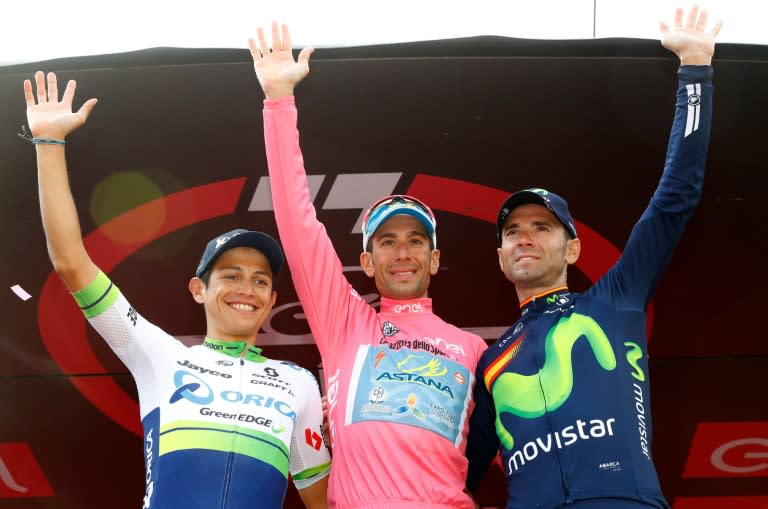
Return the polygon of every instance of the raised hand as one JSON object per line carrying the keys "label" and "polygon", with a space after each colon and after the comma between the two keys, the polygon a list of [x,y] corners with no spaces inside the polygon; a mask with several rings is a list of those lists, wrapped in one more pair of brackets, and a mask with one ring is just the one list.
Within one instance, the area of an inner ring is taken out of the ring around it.
{"label": "raised hand", "polygon": [[682,8],[676,8],[672,29],[666,22],[659,22],[662,38],[662,45],[677,54],[681,61],[681,65],[709,65],[714,53],[715,39],[723,24],[719,20],[708,32],[706,28],[708,14],[706,10],[699,11],[698,6],[693,6],[683,22],[684,14]]}
{"label": "raised hand", "polygon": [[47,74],[47,89],[45,75],[41,70],[35,74],[36,90],[36,99],[30,80],[24,80],[24,89],[27,106],[27,117],[28,125],[32,135],[37,138],[50,138],[63,140],[69,133],[84,124],[96,104],[97,99],[89,99],[76,112],[72,112],[72,104],[75,94],[76,84],[74,80],[69,81],[61,99],[58,98],[58,88],[56,76],[53,72]]}
{"label": "raised hand", "polygon": [[287,25],[278,26],[277,22],[273,22],[271,27],[272,33],[272,40],[271,49],[268,45],[262,27],[257,28],[258,45],[254,38],[249,38],[249,46],[254,63],[255,72],[267,99],[274,99],[285,96],[292,95],[295,87],[309,72],[309,58],[314,49],[310,48],[303,48],[298,56],[298,60],[294,60],[292,53],[292,45],[289,31]]}

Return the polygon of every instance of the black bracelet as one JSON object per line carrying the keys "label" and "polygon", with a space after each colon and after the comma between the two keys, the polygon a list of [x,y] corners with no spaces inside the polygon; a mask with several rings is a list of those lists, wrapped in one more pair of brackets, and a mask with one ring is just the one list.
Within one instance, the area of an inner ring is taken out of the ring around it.
{"label": "black bracelet", "polygon": [[44,138],[32,137],[30,133],[27,131],[26,126],[22,124],[21,128],[21,132],[17,133],[19,137],[20,137],[34,144],[60,145],[65,145],[65,140],[62,140],[50,138]]}

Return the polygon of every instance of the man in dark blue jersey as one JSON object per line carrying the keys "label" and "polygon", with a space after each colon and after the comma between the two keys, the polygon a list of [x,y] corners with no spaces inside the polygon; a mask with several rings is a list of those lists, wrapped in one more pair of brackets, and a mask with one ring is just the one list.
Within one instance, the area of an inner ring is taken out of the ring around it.
{"label": "man in dark blue jersey", "polygon": [[651,432],[646,333],[646,307],[672,252],[698,202],[701,190],[711,121],[711,60],[720,23],[706,31],[707,13],[694,7],[684,19],[682,9],[677,10],[672,28],[661,22],[662,44],[681,58],[676,110],[662,179],[645,212],[633,229],[619,261],[585,293],[570,293],[566,283],[567,267],[578,260],[581,246],[566,200],[544,189],[528,189],[511,194],[502,205],[497,218],[498,252],[502,272],[515,285],[523,316],[484,354],[477,368],[476,407],[471,419],[467,453],[470,462],[467,486],[473,492],[500,447],[507,480],[508,508],[628,509],[669,508],[662,494],[651,455]]}

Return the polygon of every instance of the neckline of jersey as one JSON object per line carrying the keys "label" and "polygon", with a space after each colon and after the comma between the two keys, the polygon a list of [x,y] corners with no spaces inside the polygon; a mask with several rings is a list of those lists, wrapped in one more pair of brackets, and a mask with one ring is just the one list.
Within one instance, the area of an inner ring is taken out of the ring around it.
{"label": "neckline of jersey", "polygon": [[[262,354],[262,349],[253,345],[248,346],[245,341],[228,341],[212,338],[206,336],[202,345],[207,348],[231,357],[240,358],[244,358],[247,360],[257,362],[264,362],[265,358]],[[244,356],[242,352],[248,347]]]}
{"label": "neckline of jersey", "polygon": [[557,293],[565,294],[569,294],[568,286],[561,286],[563,287],[554,288],[530,297],[524,301],[520,303],[520,308],[522,309],[532,303],[540,300],[545,298],[549,298],[553,302],[557,299],[552,299],[552,297],[557,297]]}
{"label": "neckline of jersey", "polygon": [[382,297],[380,301],[380,312],[384,313],[401,314],[411,314],[432,313],[432,299],[428,297],[409,299],[391,299]]}

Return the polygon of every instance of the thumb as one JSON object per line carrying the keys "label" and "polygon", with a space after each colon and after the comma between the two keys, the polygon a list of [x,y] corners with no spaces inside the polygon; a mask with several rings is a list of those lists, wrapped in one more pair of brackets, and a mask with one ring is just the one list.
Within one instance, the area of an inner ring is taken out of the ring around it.
{"label": "thumb", "polygon": [[85,102],[80,108],[77,112],[77,115],[81,117],[84,122],[88,117],[94,108],[98,100],[96,98],[92,98]]}
{"label": "thumb", "polygon": [[309,66],[308,65],[309,63],[310,55],[314,52],[314,48],[310,47],[306,47],[301,50],[298,56],[298,63]]}

